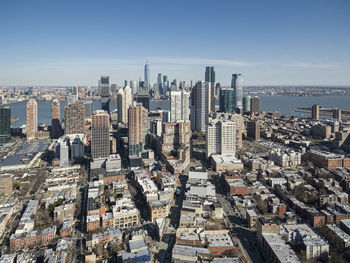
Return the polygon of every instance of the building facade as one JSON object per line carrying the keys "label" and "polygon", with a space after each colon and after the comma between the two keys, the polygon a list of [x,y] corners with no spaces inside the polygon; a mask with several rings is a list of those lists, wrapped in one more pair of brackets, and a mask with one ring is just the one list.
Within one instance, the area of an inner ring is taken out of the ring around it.
{"label": "building facade", "polygon": [[128,124],[129,140],[129,155],[138,155],[143,151],[145,144],[145,139],[147,132],[148,128],[147,121],[147,111],[141,104],[137,104],[130,107],[128,111],[129,120]]}
{"label": "building facade", "polygon": [[94,113],[92,116],[91,134],[92,138],[91,145],[91,154],[93,158],[93,159],[100,158],[108,157],[110,153],[109,127],[109,114],[104,111],[97,111],[95,115]]}
{"label": "building facade", "polygon": [[38,131],[38,121],[37,104],[36,100],[32,99],[27,102],[26,111],[26,132],[27,140],[35,139]]}
{"label": "building facade", "polygon": [[65,124],[65,134],[83,134],[85,131],[85,109],[83,105],[79,104],[72,104],[70,105],[65,107],[64,112],[65,118],[64,116]]}
{"label": "building facade", "polygon": [[207,90],[203,81],[201,81],[196,83],[196,84],[192,90],[191,97],[191,127],[192,131],[205,132],[206,130],[206,125],[208,122],[208,101]]}
{"label": "building facade", "polygon": [[1,107],[0,105],[0,145],[2,145],[10,142],[11,140],[11,111],[10,107],[2,105]]}
{"label": "building facade", "polygon": [[189,93],[184,91],[171,91],[170,94],[170,120],[171,122],[184,121],[188,121],[189,119],[190,112],[189,107]]}
{"label": "building facade", "polygon": [[231,88],[234,89],[235,99],[235,109],[237,113],[242,113],[243,111],[243,82],[241,74],[232,74],[232,77]]}

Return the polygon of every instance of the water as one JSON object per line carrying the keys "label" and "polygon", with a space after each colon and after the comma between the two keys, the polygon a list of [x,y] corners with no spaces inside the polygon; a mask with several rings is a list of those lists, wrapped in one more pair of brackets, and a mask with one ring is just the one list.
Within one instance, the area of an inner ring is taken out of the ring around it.
{"label": "water", "polygon": [[[16,122],[12,124],[12,128],[16,128],[21,127],[21,126],[26,124],[26,102],[15,102],[7,105],[10,106],[11,110],[11,118],[19,117],[20,119]],[[45,123],[43,124],[51,125],[51,101],[37,101],[38,107],[38,123],[40,124]],[[64,108],[66,104],[65,101],[61,101],[60,104],[61,120],[63,120],[64,116]],[[101,105],[100,101],[93,101],[93,111],[100,109],[101,109]],[[110,110],[112,111],[117,108],[116,107],[116,103],[111,101],[110,106]]]}
{"label": "water", "polygon": [[298,108],[312,107],[312,105],[317,104],[321,107],[330,108],[339,108],[345,110],[350,110],[350,97],[342,96],[331,96],[305,97],[283,96],[257,95],[260,97],[261,105],[261,110],[267,112],[278,111],[284,114],[296,116],[301,117],[308,117],[310,114],[298,112],[294,111]]}
{"label": "water", "polygon": [[[350,110],[350,97],[335,96],[313,97],[304,97],[282,96],[259,95],[261,102],[261,110],[266,112],[279,111],[284,114],[292,115],[302,117],[302,116],[306,117],[310,114],[295,112],[296,108],[305,107],[310,107],[314,104],[318,104],[322,107],[334,108],[338,108],[346,110]],[[12,124],[13,129],[19,127],[26,123],[26,102],[16,102],[9,104],[11,111],[11,118],[17,117],[21,118],[16,122]],[[38,122],[48,124],[46,125],[51,125],[51,101],[38,101]],[[152,100],[150,102],[150,110],[155,110],[159,108],[165,110],[170,110],[170,101]],[[93,101],[93,110],[101,109],[101,105],[100,101]],[[65,102],[61,101],[61,119],[63,119]],[[113,111],[117,106],[116,102],[110,102],[110,110]]]}

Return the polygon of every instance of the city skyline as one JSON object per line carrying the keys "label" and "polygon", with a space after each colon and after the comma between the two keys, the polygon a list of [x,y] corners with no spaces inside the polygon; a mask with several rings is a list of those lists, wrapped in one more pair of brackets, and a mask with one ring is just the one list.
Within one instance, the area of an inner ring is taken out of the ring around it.
{"label": "city skyline", "polygon": [[[232,73],[241,73],[244,77],[244,85],[318,85],[350,86],[350,70],[348,46],[350,46],[350,38],[347,32],[350,22],[347,14],[350,9],[350,3],[346,1],[331,2],[327,1],[294,1],[290,4],[277,1],[242,3],[231,1],[224,1],[217,5],[210,5],[207,1],[200,5],[196,2],[186,3],[182,1],[160,5],[158,1],[147,3],[136,1],[130,4],[107,1],[100,5],[86,0],[83,4],[64,1],[48,4],[41,1],[34,3],[15,3],[3,0],[0,4],[0,29],[4,40],[0,44],[0,58],[3,62],[0,68],[0,85],[10,86],[15,85],[41,86],[62,85],[96,85],[96,79],[101,75],[109,75],[114,83],[122,84],[124,80],[137,80],[144,75],[143,69],[146,59],[150,65],[150,80],[152,84],[157,82],[157,73],[188,82],[204,80],[203,68],[209,65],[214,66],[216,71],[216,81],[229,86]],[[200,15],[208,11],[209,5],[211,13],[219,14],[220,18],[206,26],[207,20]],[[164,16],[151,15],[144,19],[137,18],[146,13],[153,14],[159,12]],[[133,10],[136,20],[127,16]],[[209,34],[213,36],[205,41],[200,40]],[[177,16],[174,22],[166,17]],[[100,42],[101,37],[109,40]],[[161,35],[163,41],[156,41]],[[233,14],[231,10],[240,10]],[[118,14],[116,21],[114,14]]]}

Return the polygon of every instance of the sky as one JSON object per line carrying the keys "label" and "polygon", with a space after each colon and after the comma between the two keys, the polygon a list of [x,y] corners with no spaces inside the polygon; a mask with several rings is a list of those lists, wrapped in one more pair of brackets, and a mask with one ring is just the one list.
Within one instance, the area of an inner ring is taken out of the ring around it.
{"label": "sky", "polygon": [[166,75],[171,79],[190,81],[204,80],[205,66],[215,66],[216,81],[226,85],[230,84],[232,73],[242,73],[244,85],[323,85],[350,86],[350,0],[244,0],[239,1],[233,0],[182,0],[164,1],[158,0],[136,1],[42,0],[0,0],[0,86],[23,85],[27,86],[54,85],[97,85],[100,75],[109,75],[112,83],[123,84],[125,80],[137,80],[143,77],[145,60],[149,61],[151,82],[155,83],[158,72]]}

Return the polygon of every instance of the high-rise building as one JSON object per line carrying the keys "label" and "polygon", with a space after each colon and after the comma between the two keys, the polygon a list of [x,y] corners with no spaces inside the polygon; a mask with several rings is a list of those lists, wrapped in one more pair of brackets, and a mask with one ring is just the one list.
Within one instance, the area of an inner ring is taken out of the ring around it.
{"label": "high-rise building", "polygon": [[77,86],[73,86],[72,91],[73,89],[73,94],[77,103],[78,99],[79,101],[79,87]]}
{"label": "high-rise building", "polygon": [[11,140],[11,110],[9,106],[0,105],[0,145],[2,145],[10,142]]}
{"label": "high-rise building", "polygon": [[252,120],[247,122],[247,137],[252,139],[255,140],[260,140],[260,125],[258,121]]}
{"label": "high-rise building", "polygon": [[338,120],[341,121],[341,117],[342,119],[341,114],[341,109],[337,109],[339,108],[333,110],[333,118],[334,120]]}
{"label": "high-rise building", "polygon": [[190,112],[189,107],[189,99],[190,97],[188,92],[182,91],[171,91],[170,94],[170,120],[171,122],[184,121],[188,121],[189,119]]}
{"label": "high-rise building", "polygon": [[127,85],[124,89],[120,89],[118,92],[117,98],[118,112],[118,122],[121,123],[128,123],[128,110],[129,108],[132,104],[132,92],[130,87],[128,86]]}
{"label": "high-rise building", "polygon": [[69,165],[69,143],[67,139],[65,139],[59,142],[60,156],[60,165],[61,167],[65,167]]}
{"label": "high-rise building", "polygon": [[31,99],[27,102],[26,111],[26,134],[27,140],[35,139],[37,135],[38,129],[38,121],[37,104],[36,100],[32,99]]}
{"label": "high-rise building", "polygon": [[65,107],[64,111],[65,129],[65,134],[83,134],[85,131],[85,108],[83,105],[79,104],[72,104],[70,105]]}
{"label": "high-rise building", "polygon": [[135,155],[139,155],[144,149],[148,127],[147,122],[147,110],[141,105],[143,104],[138,103],[138,104],[130,106],[129,110],[128,111],[129,118],[128,127],[129,137],[128,135],[129,145],[129,154],[130,156]]}
{"label": "high-rise building", "polygon": [[236,126],[234,121],[231,120],[215,119],[209,123],[207,127],[206,140],[206,155],[208,159],[212,154],[224,155],[230,155],[234,156],[236,152]]}
{"label": "high-rise building", "polygon": [[85,101],[83,104],[83,105],[85,108],[85,117],[89,119],[93,118],[92,117],[92,108],[93,110],[92,102],[93,104],[92,100],[87,100],[89,101]]}
{"label": "high-rise building", "polygon": [[215,113],[215,74],[214,67],[210,67],[208,66],[206,67],[205,76],[205,82],[207,91],[208,101],[208,113],[210,114]]}
{"label": "high-rise building", "polygon": [[231,88],[222,88],[220,89],[219,100],[219,110],[220,112],[231,113],[235,112],[234,101],[234,90]]}
{"label": "high-rise building", "polygon": [[319,120],[319,105],[316,105],[316,104],[312,106],[312,119],[315,120]]}
{"label": "high-rise building", "polygon": [[205,82],[199,80],[193,88],[191,94],[191,127],[192,131],[205,132],[206,130],[206,125],[208,122],[208,101],[207,90],[205,86]]}
{"label": "high-rise building", "polygon": [[163,124],[162,135],[162,150],[163,154],[167,155],[171,153],[173,150],[177,150],[181,147],[190,147],[191,129],[190,125],[191,126],[189,121],[180,121],[176,122],[168,122]]}
{"label": "high-rise building", "polygon": [[110,87],[109,80],[109,76],[101,76],[101,78],[99,81],[99,86],[101,97],[101,104],[102,110],[103,110],[109,113],[110,94]]}
{"label": "high-rise building", "polygon": [[144,81],[148,83],[149,85],[150,83],[150,64],[149,66],[148,62],[147,60],[144,68]]}
{"label": "high-rise building", "polygon": [[58,99],[54,99],[52,102],[52,138],[57,139],[61,136],[61,127],[60,108],[60,102]]}
{"label": "high-rise building", "polygon": [[243,111],[243,89],[242,82],[243,82],[241,74],[232,74],[232,78],[231,87],[232,88],[234,89],[235,97],[235,109],[237,113],[242,113]]}
{"label": "high-rise building", "polygon": [[164,96],[169,89],[169,85],[168,76],[164,75],[163,76],[163,86],[162,84],[163,90],[163,94]]}
{"label": "high-rise building", "polygon": [[109,115],[106,111],[98,111],[92,115],[91,134],[91,154],[93,159],[100,158],[108,157],[110,153],[109,127]]}
{"label": "high-rise building", "polygon": [[157,79],[157,83],[159,86],[159,88],[162,88],[162,74],[160,73],[158,73]]}
{"label": "high-rise building", "polygon": [[136,94],[138,88],[138,84],[137,81],[133,80],[131,80],[130,83],[130,87],[132,91],[133,96],[135,94]]}
{"label": "high-rise building", "polygon": [[251,100],[251,112],[255,114],[260,112],[260,98],[256,96],[254,97],[252,97]]}
{"label": "high-rise building", "polygon": [[244,96],[243,99],[243,113],[250,113],[251,111],[251,96]]}

